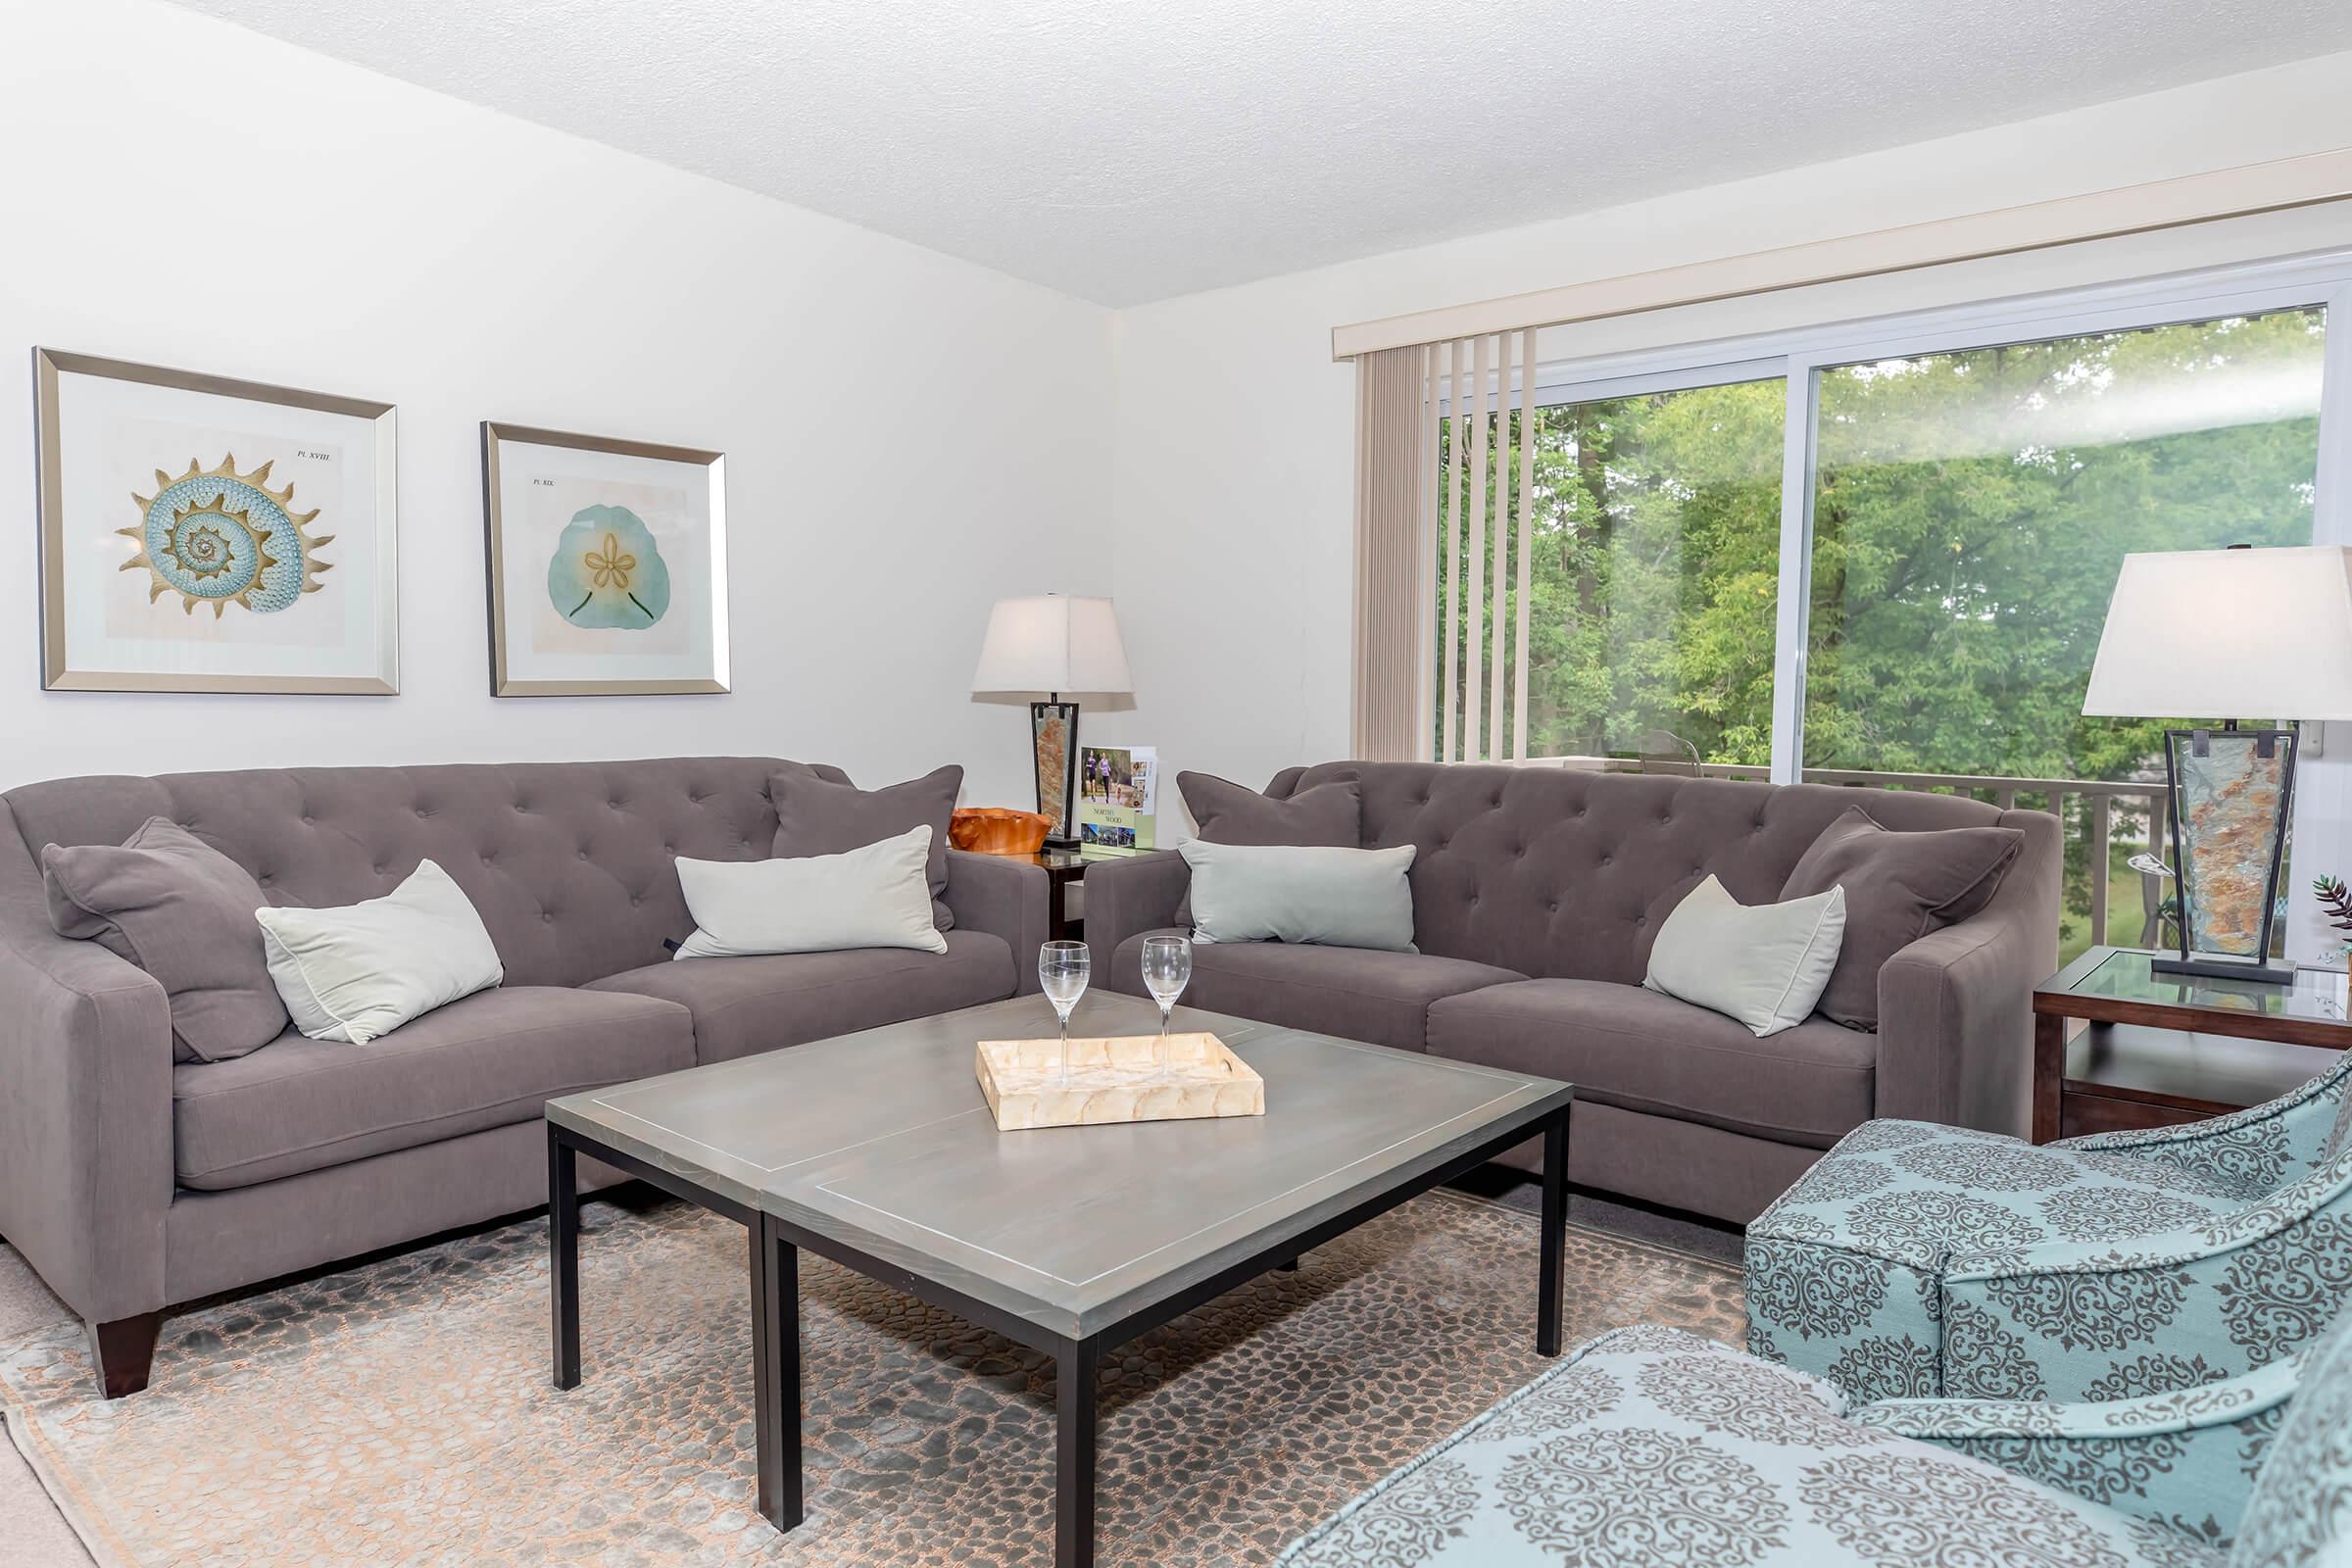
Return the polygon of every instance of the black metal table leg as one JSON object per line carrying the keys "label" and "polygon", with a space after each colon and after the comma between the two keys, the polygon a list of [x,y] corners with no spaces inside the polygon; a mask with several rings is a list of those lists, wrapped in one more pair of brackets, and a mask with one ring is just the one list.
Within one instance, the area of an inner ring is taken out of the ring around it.
{"label": "black metal table leg", "polygon": [[754,1339],[755,1416],[759,1512],[780,1531],[790,1531],[804,1519],[801,1411],[802,1380],[797,1249],[763,1217],[750,1227]]}
{"label": "black metal table leg", "polygon": [[1544,1356],[1557,1355],[1561,1348],[1564,1232],[1566,1213],[1569,1124],[1569,1109],[1564,1106],[1545,1128],[1542,1182],[1537,1348]]}
{"label": "black metal table leg", "polygon": [[564,1391],[577,1387],[581,1377],[578,1267],[578,1204],[575,1151],[555,1125],[549,1124],[550,1267],[554,1387]]}
{"label": "black metal table leg", "polygon": [[1057,1568],[1093,1568],[1095,1561],[1095,1496],[1097,1462],[1097,1424],[1096,1386],[1100,1349],[1099,1340],[1090,1339],[1065,1345],[1057,1357],[1055,1509],[1054,1561]]}

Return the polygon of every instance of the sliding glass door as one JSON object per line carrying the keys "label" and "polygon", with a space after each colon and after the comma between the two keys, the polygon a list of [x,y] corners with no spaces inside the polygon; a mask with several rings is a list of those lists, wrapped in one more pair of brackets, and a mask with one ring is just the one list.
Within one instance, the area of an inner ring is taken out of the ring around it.
{"label": "sliding glass door", "polygon": [[[1511,410],[1472,433],[1525,525],[1507,562],[1469,551],[1479,524],[1440,497],[1433,728],[1444,760],[1500,757],[1567,765],[1660,767],[1967,793],[2058,811],[2070,830],[2066,945],[2163,940],[2162,886],[2128,865],[2154,839],[2166,723],[2280,715],[2153,714],[2127,720],[2082,717],[2080,709],[2121,560],[2131,552],[2352,541],[2352,325],[2328,331],[2352,302],[2352,256],[2337,256],[1538,368],[1531,416],[1521,415],[1517,379],[1499,376],[1493,401]],[[1526,711],[1525,747],[1496,747],[1493,696],[1482,726],[1468,685],[1481,657]],[[1458,708],[1452,746],[1443,717]]]}
{"label": "sliding glass door", "polygon": [[2108,780],[2142,771],[2158,752],[2164,716],[2129,721],[2083,717],[2079,711],[2122,557],[2134,552],[2310,544],[2314,532],[2326,311],[2310,308],[1887,359],[1821,368],[1815,383],[1815,445],[1802,751],[1807,767]]}

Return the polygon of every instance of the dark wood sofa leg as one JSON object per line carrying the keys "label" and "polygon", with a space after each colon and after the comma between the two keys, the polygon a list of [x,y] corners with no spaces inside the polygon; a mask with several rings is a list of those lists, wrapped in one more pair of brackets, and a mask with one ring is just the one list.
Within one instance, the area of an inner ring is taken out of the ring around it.
{"label": "dark wood sofa leg", "polygon": [[149,1383],[152,1360],[164,1315],[159,1311],[118,1320],[86,1324],[104,1396],[112,1400],[144,1391]]}

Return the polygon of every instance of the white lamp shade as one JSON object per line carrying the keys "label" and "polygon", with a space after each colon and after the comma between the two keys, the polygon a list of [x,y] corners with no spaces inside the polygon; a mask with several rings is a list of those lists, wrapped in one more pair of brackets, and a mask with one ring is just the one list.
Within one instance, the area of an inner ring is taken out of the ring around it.
{"label": "white lamp shade", "polygon": [[2334,546],[2132,554],[2124,559],[2082,710],[2087,715],[2301,719],[2352,719],[2352,550]]}
{"label": "white lamp shade", "polygon": [[993,608],[971,687],[974,694],[1038,692],[1131,693],[1131,676],[1111,600],[1092,597],[1043,595],[999,600]]}

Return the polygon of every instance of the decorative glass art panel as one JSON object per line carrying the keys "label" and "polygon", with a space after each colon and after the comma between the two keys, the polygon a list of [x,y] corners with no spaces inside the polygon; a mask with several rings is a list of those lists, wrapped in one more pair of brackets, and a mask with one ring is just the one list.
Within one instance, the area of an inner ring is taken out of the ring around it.
{"label": "decorative glass art panel", "polygon": [[[2169,739],[2180,816],[2180,895],[2189,951],[2258,959],[2266,956],[2282,808],[2292,763],[2294,736],[2273,731],[2174,732]],[[2205,744],[2200,756],[2195,734],[2203,733]]]}

